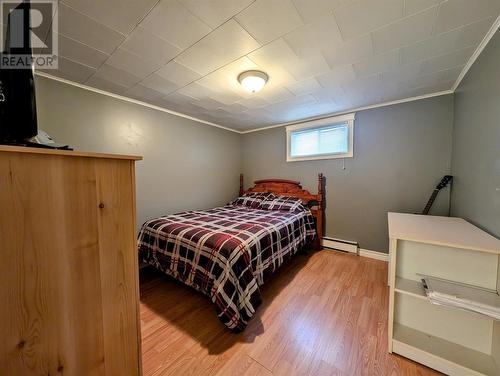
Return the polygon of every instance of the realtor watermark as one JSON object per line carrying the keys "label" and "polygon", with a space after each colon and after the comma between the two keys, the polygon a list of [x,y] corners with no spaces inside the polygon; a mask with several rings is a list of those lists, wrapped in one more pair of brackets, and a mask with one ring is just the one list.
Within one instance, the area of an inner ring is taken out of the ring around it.
{"label": "realtor watermark", "polygon": [[0,46],[1,50],[0,61],[0,69],[30,69],[34,67],[38,69],[58,69],[58,19],[56,14],[57,0],[41,0],[24,2],[8,0],[0,0],[0,21],[2,25]]}

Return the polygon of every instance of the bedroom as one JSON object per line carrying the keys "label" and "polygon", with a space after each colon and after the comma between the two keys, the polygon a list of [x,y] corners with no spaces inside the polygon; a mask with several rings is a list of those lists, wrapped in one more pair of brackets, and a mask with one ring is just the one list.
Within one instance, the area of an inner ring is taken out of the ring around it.
{"label": "bedroom", "polygon": [[[33,71],[1,66],[0,87],[0,183],[2,258],[1,321],[0,374],[17,375],[322,374],[350,375],[423,374],[480,375],[500,374],[500,323],[489,315],[436,306],[421,285],[420,273],[498,292],[500,242],[500,0],[67,0],[48,2],[31,0],[31,9],[50,13],[39,35],[57,59],[57,67],[40,64]],[[2,49],[15,32],[7,14],[20,2],[2,1]],[[420,222],[401,232],[407,216],[388,218],[388,213],[403,213]],[[75,150],[56,150],[44,133]],[[32,45],[28,55],[44,55]]]}

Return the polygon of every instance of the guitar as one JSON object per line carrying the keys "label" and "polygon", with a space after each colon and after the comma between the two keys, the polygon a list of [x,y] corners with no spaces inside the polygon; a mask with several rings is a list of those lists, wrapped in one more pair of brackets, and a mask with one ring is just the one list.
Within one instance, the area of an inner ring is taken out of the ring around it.
{"label": "guitar", "polygon": [[453,178],[453,176],[449,175],[445,175],[438,184],[435,188],[430,197],[423,211],[422,212],[423,215],[427,215],[429,212],[440,190],[444,188],[450,183],[452,182]]}

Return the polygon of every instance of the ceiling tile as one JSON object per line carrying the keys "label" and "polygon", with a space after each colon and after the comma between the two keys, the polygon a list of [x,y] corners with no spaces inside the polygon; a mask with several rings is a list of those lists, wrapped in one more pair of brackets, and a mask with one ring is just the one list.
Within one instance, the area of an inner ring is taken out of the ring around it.
{"label": "ceiling tile", "polygon": [[95,71],[95,69],[91,67],[73,61],[60,56],[58,59],[58,69],[48,69],[46,70],[42,69],[40,70],[52,75],[57,76],[68,80],[76,82],[81,83],[85,82]]}
{"label": "ceiling tile", "polygon": [[439,8],[438,17],[436,27],[436,33],[439,33],[451,30],[476,21],[493,16],[496,17],[500,12],[500,1],[496,0],[476,0],[472,1],[468,0],[455,0],[444,2]]}
{"label": "ceiling tile", "polygon": [[184,86],[192,82],[201,77],[201,75],[186,67],[179,63],[174,61],[170,61],[169,63],[159,69],[156,73],[162,77],[174,83],[179,87]]}
{"label": "ceiling tile", "polygon": [[382,76],[380,83],[375,90],[371,91],[368,90],[363,97],[372,103],[379,103],[384,102],[395,99],[399,90],[399,86],[398,82],[390,81],[386,81]]}
{"label": "ceiling tile", "polygon": [[328,14],[318,19],[314,24],[309,24],[302,26],[287,34],[283,38],[298,57],[305,58],[312,54],[316,54],[323,49],[329,49],[336,48],[343,43],[339,28],[332,14]]}
{"label": "ceiling tile", "polygon": [[145,59],[165,64],[176,56],[181,50],[175,46],[146,30],[141,27],[137,27],[134,31],[121,46],[120,48],[133,53]]}
{"label": "ceiling tile", "polygon": [[163,78],[157,74],[152,74],[140,82],[140,85],[154,90],[161,93],[164,96],[169,94],[176,90],[178,86],[171,82]]}
{"label": "ceiling tile", "polygon": [[471,46],[477,46],[488,30],[493,22],[493,17],[472,24],[437,35],[423,41],[410,45],[401,49],[401,59],[402,63],[406,63],[426,59],[453,51]]}
{"label": "ceiling tile", "polygon": [[178,111],[181,111],[180,107],[181,108],[191,104],[191,102],[196,101],[196,99],[189,96],[187,96],[176,91],[162,98],[171,108],[178,108]]}
{"label": "ceiling tile", "polygon": [[343,37],[347,39],[362,35],[396,20],[403,16],[403,0],[355,0],[335,10],[334,13]]}
{"label": "ceiling tile", "polygon": [[335,102],[339,100],[341,98],[345,98],[346,95],[343,89],[339,84],[336,88],[324,88],[317,90],[313,93],[311,94],[317,101],[322,102]]}
{"label": "ceiling tile", "polygon": [[288,62],[298,60],[298,57],[286,42],[281,38],[268,44],[249,54],[248,57],[254,62],[259,65],[265,66],[266,65],[270,66],[272,65],[279,64],[282,62]]}
{"label": "ceiling tile", "polygon": [[280,102],[291,99],[295,96],[290,92],[290,91],[285,88],[278,87],[274,88],[269,87],[265,87],[262,91],[258,93],[258,95],[269,103],[275,103]]}
{"label": "ceiling tile", "polygon": [[109,56],[102,52],[65,36],[59,34],[58,46],[58,50],[59,56],[61,56],[94,68],[97,68],[105,62]]}
{"label": "ceiling tile", "polygon": [[125,94],[139,100],[152,100],[161,98],[165,95],[155,90],[140,84],[137,84],[131,88],[126,91]]}
{"label": "ceiling tile", "polygon": [[[449,69],[431,73],[427,74],[421,75],[412,80],[408,81],[408,87],[413,88],[424,86],[431,86],[440,83],[455,81],[458,76],[462,70],[464,66],[460,66]],[[406,83],[402,83],[403,86]]]}
{"label": "ceiling tile", "polygon": [[124,40],[125,36],[107,27],[61,3],[58,5],[59,29],[59,33],[78,41],[89,46],[102,51],[108,54],[112,53]]}
{"label": "ceiling tile", "polygon": [[338,65],[342,65],[350,63],[354,63],[373,54],[372,37],[368,34],[367,35],[349,40],[348,42],[331,48],[325,49],[322,52],[328,64],[332,67]]}
{"label": "ceiling tile", "polygon": [[326,73],[316,77],[316,78],[323,88],[334,88],[338,87],[341,83],[348,82],[354,80],[356,77],[353,67],[350,63],[345,65],[333,67],[330,71]]}
{"label": "ceiling tile", "polygon": [[178,93],[184,96],[190,97],[194,99],[201,100],[205,98],[209,98],[216,93],[212,90],[195,82],[194,82],[176,91],[176,93]]}
{"label": "ceiling tile", "polygon": [[259,42],[263,44],[271,41],[281,36],[302,25],[303,23],[296,9],[293,5],[290,0],[257,0],[234,18]]}
{"label": "ceiling tile", "polygon": [[125,34],[129,34],[139,22],[152,8],[157,0],[108,0],[104,1],[100,0],[63,0],[63,2],[82,13],[87,15],[99,22],[108,26],[113,29]]}
{"label": "ceiling tile", "polygon": [[474,45],[477,47],[486,35],[489,30],[496,19],[495,17],[490,17],[480,21],[470,24],[458,29],[453,30],[460,32],[460,39],[456,45],[455,44],[456,48],[461,48]]}
{"label": "ceiling tile", "polygon": [[209,98],[210,98],[227,105],[233,104],[243,98],[239,93],[232,91],[227,90],[223,91],[217,91],[213,90],[212,94],[210,94]]}
{"label": "ceiling tile", "polygon": [[239,104],[247,108],[252,109],[261,108],[271,104],[262,98],[256,96],[256,97],[245,98],[238,101],[237,104]]}
{"label": "ceiling tile", "polygon": [[[227,111],[228,106],[215,100],[211,98],[205,98],[203,99],[198,101],[197,104],[198,105],[204,109],[212,111],[222,107]],[[231,104],[230,106],[236,106],[235,104]],[[241,107],[245,108],[246,107],[240,106]]]}
{"label": "ceiling tile", "polygon": [[286,66],[287,71],[291,73],[293,77],[297,80],[301,80],[317,76],[330,71],[330,68],[323,55],[319,53],[317,54],[311,55],[306,58],[298,59],[294,61],[290,61]]}
{"label": "ceiling tile", "polygon": [[274,113],[275,116],[285,114],[283,113],[289,112],[291,108],[298,106],[309,105],[317,102],[315,98],[311,95],[301,95],[293,98],[289,100],[268,105],[264,108],[270,113]]}
{"label": "ceiling tile", "polygon": [[421,73],[423,74],[435,72],[445,70],[453,67],[460,66],[464,66],[467,62],[473,53],[475,49],[473,46],[468,48],[464,49],[432,58],[428,60],[423,61],[421,67]]}
{"label": "ceiling tile", "polygon": [[254,1],[252,0],[180,0],[183,5],[199,18],[211,27],[215,28],[217,27],[244,9]]}
{"label": "ceiling tile", "polygon": [[399,65],[399,50],[394,50],[385,53],[372,56],[354,64],[354,70],[358,77],[362,77],[391,70]]}
{"label": "ceiling tile", "polygon": [[304,95],[299,97],[295,97],[290,100],[274,104],[269,105],[261,110],[266,110],[272,114],[278,122],[285,122],[303,118],[308,116],[308,108],[313,105],[317,103],[316,99],[310,95]]}
{"label": "ceiling tile", "polygon": [[315,93],[314,92],[322,88],[321,86],[315,78],[310,78],[308,79],[296,82],[286,86],[288,90],[289,90],[295,95],[299,96],[299,95]]}
{"label": "ceiling tile", "polygon": [[292,121],[298,117],[305,118],[315,117],[333,112],[338,111],[338,107],[335,101],[326,101],[324,102],[316,102],[309,104],[305,105],[297,106],[291,110],[288,114],[288,121]]}
{"label": "ceiling tile", "polygon": [[438,5],[438,4],[443,2],[445,0],[405,0],[405,15],[410,15],[414,14],[431,7]]}
{"label": "ceiling tile", "polygon": [[238,114],[247,109],[248,108],[238,103],[233,103],[235,104],[232,104],[224,106],[224,110],[230,113],[237,114]]}
{"label": "ceiling tile", "polygon": [[362,95],[367,91],[376,90],[381,83],[381,75],[370,75],[372,76],[367,76],[353,80],[348,82],[342,83],[341,87],[342,86],[347,95],[358,95],[358,96]]}
{"label": "ceiling tile", "polygon": [[372,35],[375,53],[379,53],[393,49],[398,48],[426,39],[430,37],[435,23],[437,12],[437,7],[434,7],[409,17],[405,18],[390,25],[375,31]]}
{"label": "ceiling tile", "polygon": [[210,34],[194,45],[180,54],[175,60],[178,62],[202,75],[205,75],[242,56],[258,48],[259,44],[244,30],[234,20],[230,20],[215,30]]}
{"label": "ceiling tile", "polygon": [[322,17],[326,14],[331,14],[333,10],[344,4],[352,0],[292,0],[295,6],[301,17],[305,23],[314,23],[317,19]]}
{"label": "ceiling tile", "polygon": [[161,0],[141,23],[140,25],[149,31],[157,35],[163,39],[180,48],[184,49],[190,46],[202,38],[210,32],[211,28],[190,12],[176,0]]}
{"label": "ceiling tile", "polygon": [[93,87],[98,89],[113,93],[119,94],[123,94],[127,89],[127,87],[115,83],[99,77],[96,77],[95,75],[91,77],[85,82],[85,84]]}
{"label": "ceiling tile", "polygon": [[156,63],[149,60],[145,60],[139,56],[120,48],[114,52],[106,63],[114,67],[130,73],[138,77],[143,78],[147,76],[156,70],[161,66],[160,62]]}
{"label": "ceiling tile", "polygon": [[414,62],[406,64],[402,64],[395,67],[382,73],[382,77],[381,77],[383,81],[400,82],[409,80],[415,78],[421,74],[421,70],[422,62],[418,61],[419,62]]}
{"label": "ceiling tile", "polygon": [[142,79],[129,73],[114,67],[106,63],[98,69],[96,73],[95,72],[95,77],[104,79],[112,82],[118,85],[124,86],[128,88],[134,85]]}

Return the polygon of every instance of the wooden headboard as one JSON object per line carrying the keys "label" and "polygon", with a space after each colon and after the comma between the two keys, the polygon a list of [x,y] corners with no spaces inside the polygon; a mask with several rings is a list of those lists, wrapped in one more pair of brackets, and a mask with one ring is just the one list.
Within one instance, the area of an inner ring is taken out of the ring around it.
{"label": "wooden headboard", "polygon": [[299,181],[280,179],[265,179],[253,181],[255,185],[247,190],[244,190],[244,183],[243,174],[240,174],[240,188],[239,193],[241,197],[244,193],[255,192],[271,192],[280,195],[297,197],[301,199],[305,205],[309,207],[316,220],[317,242],[316,246],[319,250],[323,233],[324,213],[324,177],[322,173],[318,173],[318,194],[312,194],[308,191],[303,189]]}

